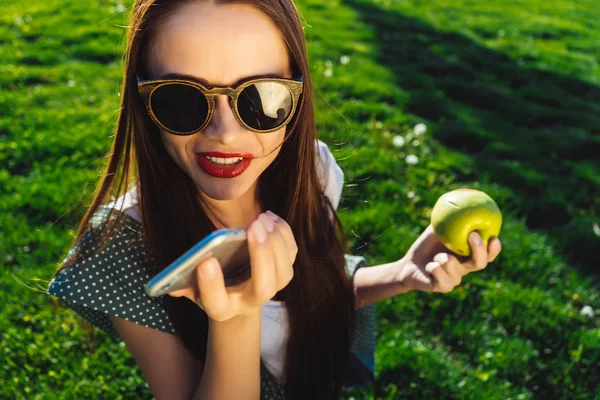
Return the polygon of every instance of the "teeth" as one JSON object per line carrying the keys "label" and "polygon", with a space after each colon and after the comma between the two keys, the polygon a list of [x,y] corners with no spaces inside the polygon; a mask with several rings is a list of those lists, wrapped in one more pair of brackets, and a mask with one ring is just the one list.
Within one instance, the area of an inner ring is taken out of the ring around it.
{"label": "teeth", "polygon": [[208,160],[216,164],[229,165],[237,164],[238,163],[242,161],[243,159],[242,157],[230,158],[217,158],[213,157],[205,156]]}

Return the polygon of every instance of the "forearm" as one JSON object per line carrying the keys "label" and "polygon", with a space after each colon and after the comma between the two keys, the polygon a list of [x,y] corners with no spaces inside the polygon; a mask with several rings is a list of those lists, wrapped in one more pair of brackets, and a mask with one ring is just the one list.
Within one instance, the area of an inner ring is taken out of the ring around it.
{"label": "forearm", "polygon": [[396,295],[402,293],[408,292],[412,289],[406,280],[402,278],[401,271],[406,262],[404,258],[397,261],[385,264],[357,269],[354,276],[355,304],[355,308],[360,308]]}
{"label": "forearm", "polygon": [[258,400],[260,396],[260,350],[261,316],[259,311],[253,316],[239,316],[227,321],[221,322],[210,320],[207,347],[207,354],[202,377],[193,399],[211,400],[216,399],[225,399]]}

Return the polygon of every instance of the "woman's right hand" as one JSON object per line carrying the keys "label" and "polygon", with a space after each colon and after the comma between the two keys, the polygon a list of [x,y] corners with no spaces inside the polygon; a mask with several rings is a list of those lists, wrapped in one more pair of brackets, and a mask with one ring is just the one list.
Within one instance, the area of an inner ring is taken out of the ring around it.
{"label": "woman's right hand", "polygon": [[[293,264],[297,255],[298,248],[290,226],[282,219],[268,210],[253,221],[248,229],[248,242],[250,258],[251,278],[235,286],[226,287],[221,266],[216,258],[210,257],[202,261],[196,269],[196,286],[171,292],[168,294],[174,297],[186,297],[193,301],[201,307],[211,319],[218,321],[225,321],[240,315],[248,316],[260,312],[261,306],[274,297],[276,293],[286,287],[293,277]],[[266,240],[262,243],[257,239],[262,237]]]}

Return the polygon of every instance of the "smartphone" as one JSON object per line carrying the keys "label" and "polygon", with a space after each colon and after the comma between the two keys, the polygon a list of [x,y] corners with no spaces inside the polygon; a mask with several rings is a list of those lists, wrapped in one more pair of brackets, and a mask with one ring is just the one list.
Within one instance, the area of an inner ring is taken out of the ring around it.
{"label": "smartphone", "polygon": [[153,298],[177,290],[191,287],[196,284],[195,273],[196,268],[201,261],[213,255],[221,264],[226,286],[238,284],[250,278],[251,274],[250,261],[246,229],[221,229],[213,232],[195,245],[150,280],[145,287],[146,293]]}

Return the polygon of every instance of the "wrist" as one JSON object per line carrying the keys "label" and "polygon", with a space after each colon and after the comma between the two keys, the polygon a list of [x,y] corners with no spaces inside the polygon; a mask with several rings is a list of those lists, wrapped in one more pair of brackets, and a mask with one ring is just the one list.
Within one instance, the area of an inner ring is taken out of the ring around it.
{"label": "wrist", "polygon": [[256,310],[258,311],[247,314],[239,314],[233,317],[226,320],[216,320],[209,317],[210,325],[221,328],[230,329],[239,329],[244,327],[248,325],[254,325],[261,320],[261,314],[260,309]]}
{"label": "wrist", "polygon": [[399,293],[403,293],[415,290],[414,283],[411,276],[408,274],[406,272],[407,265],[413,261],[408,257],[406,256],[396,262],[396,276],[395,280],[398,282],[400,291]]}
{"label": "wrist", "polygon": [[412,290],[412,286],[409,280],[406,276],[405,267],[411,260],[404,258],[397,261],[385,264],[365,268],[361,268],[355,273],[353,282],[354,288],[356,309],[394,296]]}

